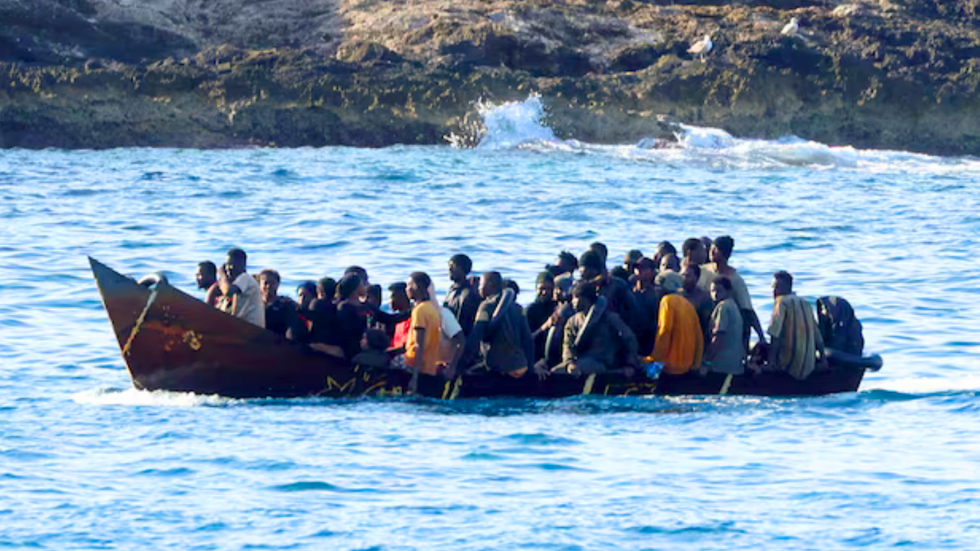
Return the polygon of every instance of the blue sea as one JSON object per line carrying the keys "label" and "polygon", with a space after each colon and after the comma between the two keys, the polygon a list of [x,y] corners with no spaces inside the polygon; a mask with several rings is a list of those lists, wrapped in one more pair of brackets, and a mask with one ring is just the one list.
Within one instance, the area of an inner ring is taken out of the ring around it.
{"label": "blue sea", "polygon": [[[980,244],[980,160],[828,146],[793,137],[770,141],[737,139],[717,129],[687,127],[678,148],[654,149],[651,143],[597,145],[559,139],[542,123],[540,99],[484,108],[489,133],[478,148],[430,147],[204,150],[0,151],[0,549],[496,549],[954,549],[980,549],[980,283],[976,270]],[[609,245],[611,263],[632,247],[651,254],[658,241],[724,233],[735,237],[733,264],[744,275],[761,319],[770,315],[769,280],[775,270],[790,270],[801,296],[845,296],[864,324],[867,349],[885,357],[884,370],[867,376],[859,392],[812,399],[720,397],[529,400],[241,400],[133,389],[88,267],[88,254],[133,277],[162,269],[173,284],[193,293],[195,264],[239,245],[248,252],[250,271],[276,267],[283,275],[282,293],[294,295],[296,284],[362,264],[376,283],[403,281],[412,270],[427,270],[445,292],[447,258],[467,252],[479,271],[496,269],[519,282],[522,302],[531,300],[535,275],[563,249],[579,253],[596,239]]]}

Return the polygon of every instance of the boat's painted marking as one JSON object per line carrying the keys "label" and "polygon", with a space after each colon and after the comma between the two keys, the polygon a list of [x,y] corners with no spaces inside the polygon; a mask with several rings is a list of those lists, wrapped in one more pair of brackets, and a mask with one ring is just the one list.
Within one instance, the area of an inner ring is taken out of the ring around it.
{"label": "boat's painted marking", "polygon": [[327,376],[327,392],[337,388],[340,392],[344,393],[348,392],[348,388],[353,388],[357,378],[352,378],[341,386],[333,377]]}
{"label": "boat's painted marking", "polygon": [[364,390],[363,394],[367,395],[374,391],[380,387],[379,395],[383,395],[384,387],[387,381],[383,380],[378,382]]}
{"label": "boat's painted marking", "polygon": [[154,289],[149,296],[146,304],[131,332],[130,335],[122,349],[122,355],[125,357],[129,355],[131,346],[134,339],[141,329],[147,314],[150,308],[155,301],[158,295],[158,291]]}
{"label": "boat's painted marking", "polygon": [[610,387],[611,386],[607,384],[604,389],[603,395],[606,396],[608,396]]}
{"label": "boat's painted marking", "polygon": [[591,394],[596,378],[596,374],[593,373],[588,376],[585,382],[584,387],[582,393],[583,395],[587,395]]}
{"label": "boat's painted marking", "polygon": [[454,384],[453,389],[449,397],[450,400],[454,400],[458,398],[462,384],[462,377],[457,377]]}
{"label": "boat's painted marking", "polygon": [[731,383],[733,379],[733,374],[728,374],[725,379],[720,391],[719,390],[719,395],[725,395],[728,393]]}
{"label": "boat's painted marking", "polygon": [[453,381],[449,380],[447,380],[444,385],[444,388],[440,399],[444,399],[443,400],[447,399],[448,395],[450,394],[451,386],[453,385]]}
{"label": "boat's painted marking", "polygon": [[202,336],[196,332],[192,330],[187,330],[183,335],[183,342],[187,344],[193,350],[197,351],[201,349],[201,344]]}

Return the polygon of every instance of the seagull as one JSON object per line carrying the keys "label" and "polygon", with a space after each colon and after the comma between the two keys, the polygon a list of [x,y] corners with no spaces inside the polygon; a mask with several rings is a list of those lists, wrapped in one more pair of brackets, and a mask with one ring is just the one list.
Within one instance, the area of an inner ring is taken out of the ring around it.
{"label": "seagull", "polygon": [[687,51],[690,53],[699,55],[702,62],[705,62],[705,57],[711,50],[713,46],[710,33],[707,33],[703,39],[691,45],[691,46]]}
{"label": "seagull", "polygon": [[791,36],[796,36],[799,29],[798,21],[796,17],[792,17],[790,22],[785,25],[782,29],[781,32],[782,35]]}

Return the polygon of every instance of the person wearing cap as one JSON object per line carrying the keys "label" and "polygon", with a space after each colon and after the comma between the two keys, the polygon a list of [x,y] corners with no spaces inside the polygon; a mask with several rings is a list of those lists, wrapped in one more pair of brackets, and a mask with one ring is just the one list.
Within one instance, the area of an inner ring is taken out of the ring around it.
{"label": "person wearing cap", "polygon": [[704,339],[697,312],[692,304],[679,293],[684,283],[684,276],[678,273],[669,271],[657,275],[656,283],[663,291],[664,295],[660,302],[657,333],[652,360],[663,364],[663,374],[670,376],[679,376],[700,368],[702,360]]}

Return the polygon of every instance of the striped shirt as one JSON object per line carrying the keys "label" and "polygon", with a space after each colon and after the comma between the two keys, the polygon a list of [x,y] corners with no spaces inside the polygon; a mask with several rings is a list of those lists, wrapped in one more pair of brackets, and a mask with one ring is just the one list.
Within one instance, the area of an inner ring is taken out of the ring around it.
{"label": "striped shirt", "polygon": [[786,372],[797,379],[805,379],[815,368],[817,347],[822,347],[822,340],[818,331],[814,314],[807,300],[791,293],[776,297],[773,309],[771,322],[768,331],[770,336],[781,339],[780,346],[776,357],[778,370]]}

